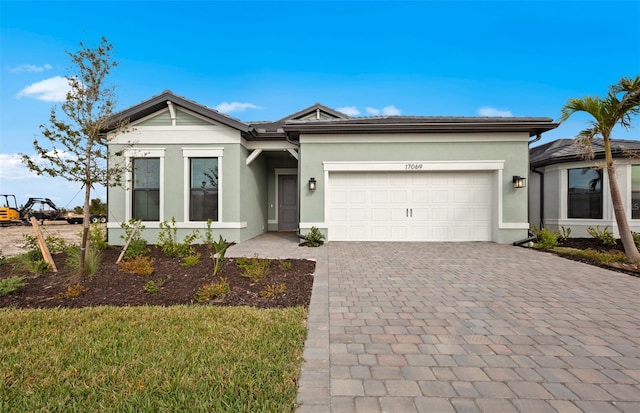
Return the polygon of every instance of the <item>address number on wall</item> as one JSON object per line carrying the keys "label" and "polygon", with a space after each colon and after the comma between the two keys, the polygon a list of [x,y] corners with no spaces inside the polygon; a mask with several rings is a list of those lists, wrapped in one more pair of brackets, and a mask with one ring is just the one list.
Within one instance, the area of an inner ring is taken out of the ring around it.
{"label": "address number on wall", "polygon": [[409,163],[405,164],[405,169],[408,170],[419,170],[423,169],[423,164],[419,163]]}

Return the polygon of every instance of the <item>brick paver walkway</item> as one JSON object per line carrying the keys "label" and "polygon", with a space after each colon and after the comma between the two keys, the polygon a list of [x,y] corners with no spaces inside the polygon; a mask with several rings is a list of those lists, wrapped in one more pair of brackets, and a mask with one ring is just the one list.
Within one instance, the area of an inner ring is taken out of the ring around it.
{"label": "brick paver walkway", "polygon": [[313,254],[318,262],[309,317],[309,332],[299,384],[298,413],[329,412],[622,412],[640,413],[640,279],[523,248],[485,243],[344,243],[334,242],[304,254]]}

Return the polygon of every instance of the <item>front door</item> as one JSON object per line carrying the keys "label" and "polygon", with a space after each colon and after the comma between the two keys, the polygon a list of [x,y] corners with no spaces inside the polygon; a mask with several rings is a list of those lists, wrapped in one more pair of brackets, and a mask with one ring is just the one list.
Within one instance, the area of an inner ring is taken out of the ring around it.
{"label": "front door", "polygon": [[283,231],[289,231],[296,230],[298,226],[297,190],[297,175],[279,175],[278,182],[278,199],[279,204],[278,215],[278,230]]}

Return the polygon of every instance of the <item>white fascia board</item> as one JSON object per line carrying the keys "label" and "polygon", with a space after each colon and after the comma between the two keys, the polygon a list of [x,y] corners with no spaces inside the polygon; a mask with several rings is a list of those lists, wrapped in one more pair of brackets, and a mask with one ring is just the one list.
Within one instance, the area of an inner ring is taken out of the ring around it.
{"label": "white fascia board", "polygon": [[323,169],[326,171],[396,171],[415,172],[417,173],[425,171],[475,171],[482,170],[487,171],[504,170],[505,160],[494,160],[480,161],[474,160],[472,161],[387,161],[382,162],[368,161],[327,161],[323,162]]}
{"label": "white fascia board", "polygon": [[242,143],[245,148],[249,150],[253,150],[260,149],[268,151],[274,151],[281,150],[283,151],[291,149],[297,149],[298,147],[293,144],[283,140],[273,141],[247,141],[243,139]]}
{"label": "white fascia board", "polygon": [[342,143],[414,143],[467,142],[471,143],[488,142],[529,142],[529,137],[527,133],[519,132],[505,132],[503,133],[438,133],[386,134],[316,134],[300,135],[300,143],[325,143],[329,144]]}

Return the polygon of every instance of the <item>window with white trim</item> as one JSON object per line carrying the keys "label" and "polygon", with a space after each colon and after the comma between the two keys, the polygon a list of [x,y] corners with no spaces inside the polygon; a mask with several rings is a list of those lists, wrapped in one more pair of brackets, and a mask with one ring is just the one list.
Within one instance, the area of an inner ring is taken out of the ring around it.
{"label": "window with white trim", "polygon": [[213,221],[218,221],[218,197],[219,193],[218,158],[190,158],[190,182],[189,205],[189,221],[206,221],[210,219]]}
{"label": "window with white trim", "polygon": [[631,193],[631,202],[632,200],[631,209],[631,215],[632,219],[640,219],[640,165],[632,165]]}
{"label": "window with white trim", "polygon": [[222,185],[222,164],[223,148],[197,147],[182,148],[184,163],[184,218],[186,222],[204,222],[210,220],[219,223],[222,219],[221,191]]}
{"label": "window with white trim", "polygon": [[132,218],[147,221],[159,221],[160,217],[160,158],[133,158],[132,163],[133,175],[132,179],[133,183],[132,188]]}
{"label": "window with white trim", "polygon": [[603,175],[602,170],[590,168],[577,168],[568,170],[568,199],[567,218],[597,219],[602,219],[603,215],[603,196],[602,185]]}

